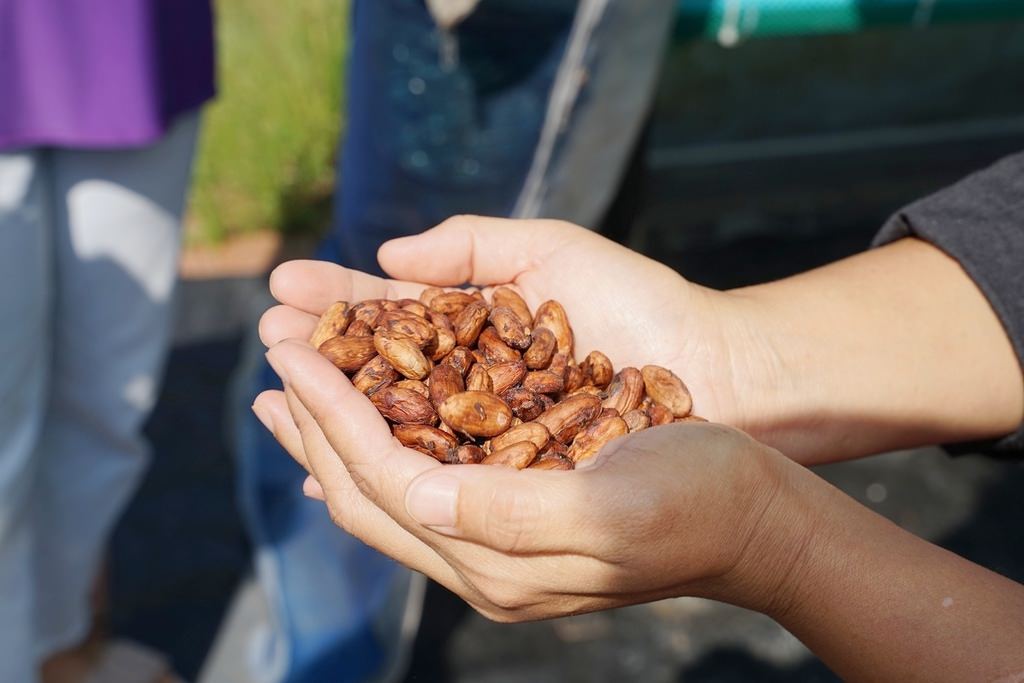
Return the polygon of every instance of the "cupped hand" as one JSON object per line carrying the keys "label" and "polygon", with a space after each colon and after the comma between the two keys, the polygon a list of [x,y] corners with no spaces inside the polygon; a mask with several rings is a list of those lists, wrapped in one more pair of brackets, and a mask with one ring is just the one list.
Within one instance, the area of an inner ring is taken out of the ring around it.
{"label": "cupped hand", "polygon": [[605,353],[616,368],[654,364],[670,368],[688,384],[694,399],[694,412],[715,421],[746,427],[744,403],[749,394],[742,389],[752,374],[764,372],[763,345],[757,330],[744,316],[732,314],[730,296],[693,285],[667,267],[585,229],[561,221],[545,220],[520,221],[460,215],[425,233],[388,242],[379,251],[380,266],[395,280],[384,280],[325,263],[301,261],[280,265],[271,278],[272,293],[287,309],[271,309],[262,323],[263,340],[269,345],[287,337],[308,337],[316,316],[335,300],[357,300],[376,297],[416,297],[424,286],[459,286],[467,283],[482,287],[511,284],[534,310],[547,299],[556,299],[565,307],[574,330],[576,356],[580,359],[595,348]]}
{"label": "cupped hand", "polygon": [[686,423],[656,428],[612,441],[588,467],[569,472],[522,470],[483,465],[443,466],[430,457],[401,446],[370,402],[306,342],[288,339],[273,346],[267,357],[285,383],[285,392],[266,392],[258,398],[254,409],[288,451],[312,474],[306,493],[325,501],[333,520],[345,530],[406,565],[433,577],[493,620],[516,621],[555,617],[680,595],[700,595],[752,606],[770,592],[750,571],[785,478],[785,466],[792,466],[781,455],[722,425]]}

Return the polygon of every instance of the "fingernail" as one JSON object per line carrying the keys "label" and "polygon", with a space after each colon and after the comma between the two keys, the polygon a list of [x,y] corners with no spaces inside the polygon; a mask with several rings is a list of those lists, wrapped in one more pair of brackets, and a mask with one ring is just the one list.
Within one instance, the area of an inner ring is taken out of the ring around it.
{"label": "fingernail", "polygon": [[266,352],[265,356],[271,367],[280,378],[284,384],[288,384],[289,380],[285,369],[283,365],[275,356],[273,348]]}
{"label": "fingernail", "polygon": [[450,476],[441,475],[430,477],[413,483],[407,494],[406,505],[408,513],[423,526],[440,527],[454,527],[456,522],[456,514],[458,494],[460,485],[459,480]]}
{"label": "fingernail", "polygon": [[325,500],[325,494],[320,483],[311,476],[307,476],[303,483],[303,487],[302,488],[304,495],[312,499],[323,501]]}
{"label": "fingernail", "polygon": [[259,403],[254,403],[251,407],[252,411],[257,417],[261,423],[269,432],[274,433],[274,426],[271,414],[265,406]]}

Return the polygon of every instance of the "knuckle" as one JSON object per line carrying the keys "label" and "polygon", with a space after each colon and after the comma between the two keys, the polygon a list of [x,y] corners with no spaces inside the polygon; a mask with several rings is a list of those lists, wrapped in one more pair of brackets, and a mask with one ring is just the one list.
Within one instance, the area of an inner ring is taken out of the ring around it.
{"label": "knuckle", "polygon": [[508,621],[523,620],[522,610],[528,604],[524,597],[522,588],[515,583],[504,581],[496,581],[490,583],[480,591],[488,604],[488,610],[497,614],[501,620]]}
{"label": "knuckle", "polygon": [[349,466],[349,475],[356,490],[364,497],[372,503],[376,505],[379,501],[379,494],[372,482],[372,477],[367,474],[364,470],[364,466]]}
{"label": "knuckle", "polygon": [[337,526],[347,531],[350,531],[350,521],[344,506],[328,503],[328,512],[330,520]]}
{"label": "knuckle", "polygon": [[470,214],[456,214],[447,218],[440,223],[438,227],[445,230],[459,230],[470,227],[473,223],[476,217]]}
{"label": "knuckle", "polygon": [[492,607],[478,607],[473,607],[477,612],[490,621],[500,624],[510,624],[521,623],[527,620],[525,616],[514,612]]}

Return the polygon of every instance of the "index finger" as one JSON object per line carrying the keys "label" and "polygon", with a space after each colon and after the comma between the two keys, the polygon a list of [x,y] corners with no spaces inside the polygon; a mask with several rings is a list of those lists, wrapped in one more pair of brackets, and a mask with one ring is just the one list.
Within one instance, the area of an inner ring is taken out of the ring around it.
{"label": "index finger", "polygon": [[298,260],[285,263],[275,268],[270,277],[271,294],[281,303],[314,315],[319,315],[333,303],[340,300],[354,302],[370,299],[386,299],[417,298],[424,289],[424,285],[415,283],[381,278],[324,261]]}

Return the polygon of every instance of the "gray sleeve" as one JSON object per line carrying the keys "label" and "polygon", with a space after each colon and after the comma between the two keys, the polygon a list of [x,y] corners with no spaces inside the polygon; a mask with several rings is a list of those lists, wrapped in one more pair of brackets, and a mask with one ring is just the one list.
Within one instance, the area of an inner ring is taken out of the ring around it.
{"label": "gray sleeve", "polygon": [[[889,219],[873,242],[879,246],[911,235],[929,242],[956,259],[979,287],[1000,319],[1024,368],[1024,152],[1007,158],[987,169],[971,175],[954,186],[910,205]],[[1024,424],[1016,432],[994,444],[985,444],[984,450],[1024,452]]]}

